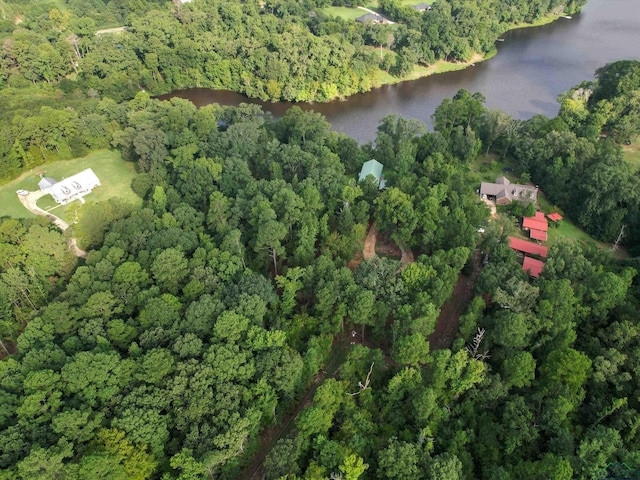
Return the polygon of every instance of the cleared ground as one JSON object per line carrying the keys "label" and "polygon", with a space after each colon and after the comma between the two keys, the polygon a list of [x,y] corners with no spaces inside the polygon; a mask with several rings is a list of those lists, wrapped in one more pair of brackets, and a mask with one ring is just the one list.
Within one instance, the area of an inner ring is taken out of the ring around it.
{"label": "cleared ground", "polygon": [[[100,180],[102,185],[86,196],[84,200],[94,202],[106,200],[113,197],[118,197],[137,206],[141,205],[141,200],[131,189],[131,182],[136,174],[133,164],[122,159],[119,153],[115,151],[101,150],[81,158],[42,165],[24,174],[19,178],[0,187],[0,216],[8,216],[16,218],[30,218],[35,217],[19,201],[16,191],[20,189],[32,191],[38,190],[37,184],[40,178],[39,171],[58,180],[68,177],[87,168],[92,168]],[[65,206],[58,206],[49,195],[38,200],[37,205],[45,211],[53,208],[52,213],[61,218],[72,223],[74,218],[67,218],[67,214],[75,209],[81,203],[77,200]]]}

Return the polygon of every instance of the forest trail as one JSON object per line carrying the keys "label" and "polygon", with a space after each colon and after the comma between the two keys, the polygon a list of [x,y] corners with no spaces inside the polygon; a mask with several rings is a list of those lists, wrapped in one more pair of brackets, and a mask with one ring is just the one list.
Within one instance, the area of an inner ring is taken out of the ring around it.
{"label": "forest trail", "polygon": [[[37,206],[37,200],[46,195],[48,193],[38,190],[40,191],[29,192],[29,195],[18,195],[20,202],[30,211],[36,215],[47,217],[50,220],[64,233],[69,228],[69,224],[60,218],[44,210]],[[73,252],[76,257],[83,258],[87,258],[87,252],[79,248],[75,238],[70,238],[68,242],[69,248]]]}
{"label": "forest trail", "polygon": [[377,232],[376,227],[374,222],[370,228],[364,243],[363,256],[365,260],[369,259],[375,256],[376,254],[375,250],[377,237]]}
{"label": "forest trail", "polygon": [[415,260],[413,252],[409,249],[405,249],[401,247],[399,247],[402,253],[401,258],[401,263],[402,265],[401,270],[403,270],[409,264],[414,262]]}
{"label": "forest trail", "polygon": [[346,333],[336,337],[329,356],[330,360],[325,369],[321,370],[315,377],[298,403],[295,408],[285,413],[281,421],[277,424],[267,429],[260,434],[260,445],[257,450],[251,463],[239,475],[238,480],[261,480],[265,477],[266,473],[263,465],[266,457],[278,440],[286,435],[293,427],[293,423],[295,419],[301,411],[312,403],[314,395],[317,389],[329,376],[334,377],[337,372],[346,359],[346,354],[349,346],[348,342],[351,337]]}
{"label": "forest trail", "polygon": [[490,208],[491,212],[491,216],[492,218],[496,218],[498,217],[497,212],[497,208],[495,202],[485,198],[481,200]]}
{"label": "forest trail", "polygon": [[481,270],[480,265],[480,255],[477,250],[473,255],[474,270],[470,277],[459,273],[456,285],[450,298],[445,302],[440,311],[434,332],[428,338],[431,351],[446,348],[450,348],[456,336],[459,325],[459,317],[464,314],[469,304],[474,297],[474,293],[477,280]]}

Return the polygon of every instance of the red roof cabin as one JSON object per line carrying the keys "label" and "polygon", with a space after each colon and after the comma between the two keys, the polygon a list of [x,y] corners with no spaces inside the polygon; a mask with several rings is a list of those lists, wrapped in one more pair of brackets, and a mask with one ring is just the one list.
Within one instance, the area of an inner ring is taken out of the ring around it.
{"label": "red roof cabin", "polygon": [[544,267],[544,262],[525,256],[522,268],[523,271],[536,278],[539,277]]}
{"label": "red roof cabin", "polygon": [[531,217],[523,217],[523,229],[533,229],[545,232],[548,230],[548,223],[543,212],[537,212],[535,216]]}
{"label": "red roof cabin", "polygon": [[524,240],[513,237],[509,237],[509,247],[514,250],[546,258],[548,253],[548,247]]}
{"label": "red roof cabin", "polygon": [[552,221],[557,222],[563,219],[563,218],[559,213],[555,212],[554,213],[548,214],[547,217]]}
{"label": "red roof cabin", "polygon": [[529,229],[530,238],[541,241],[547,241],[547,232],[539,230],[533,229]]}

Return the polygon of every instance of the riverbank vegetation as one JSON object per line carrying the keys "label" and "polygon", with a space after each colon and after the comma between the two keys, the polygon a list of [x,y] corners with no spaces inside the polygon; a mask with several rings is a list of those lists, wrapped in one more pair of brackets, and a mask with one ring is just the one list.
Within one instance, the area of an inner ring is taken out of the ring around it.
{"label": "riverbank vegetation", "polygon": [[[93,119],[124,158],[138,166],[131,188],[142,198],[143,207],[132,209],[114,199],[93,204],[72,232],[89,251],[86,260],[72,257],[65,238],[43,219],[0,219],[0,351],[9,356],[0,362],[0,479],[138,479],[189,480],[250,478],[253,454],[270,452],[258,470],[270,479],[327,479],[341,475],[353,479],[594,478],[612,461],[640,467],[639,402],[635,373],[640,367],[639,287],[636,258],[619,260],[608,252],[572,239],[553,243],[540,278],[532,279],[522,271],[521,260],[507,245],[511,225],[489,220],[489,210],[476,196],[477,180],[470,167],[481,152],[514,159],[522,177],[527,172],[565,213],[598,238],[609,241],[623,229],[621,241],[635,256],[639,249],[640,191],[615,139],[637,124],[636,111],[625,107],[640,92],[640,62],[621,62],[600,68],[597,81],[563,95],[560,116],[519,121],[484,108],[482,95],[461,90],[436,109],[433,133],[418,122],[393,116],[382,119],[375,143],[365,146],[331,131],[321,115],[293,108],[277,121],[254,106],[197,108],[184,99],[161,102],[142,92],[124,103],[101,100]],[[475,295],[460,319],[455,341],[433,352],[430,343],[442,307],[461,277]],[[372,222],[389,241],[413,255],[405,264],[384,256],[360,261],[364,236]],[[357,185],[360,166],[372,157],[383,161],[387,189],[381,192],[371,177]],[[285,437],[260,447],[259,433],[300,409]],[[313,401],[306,409],[298,405],[315,379]],[[329,376],[322,372],[330,358],[341,358]]]}

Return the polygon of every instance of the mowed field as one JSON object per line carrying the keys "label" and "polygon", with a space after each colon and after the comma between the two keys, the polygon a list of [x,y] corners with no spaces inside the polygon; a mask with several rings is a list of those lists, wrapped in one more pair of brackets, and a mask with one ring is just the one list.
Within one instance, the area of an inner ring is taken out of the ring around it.
{"label": "mowed field", "polygon": [[[37,184],[40,179],[40,172],[59,181],[73,175],[87,168],[92,168],[100,180],[102,185],[83,198],[88,202],[95,202],[107,200],[113,197],[117,197],[137,206],[141,206],[141,199],[131,190],[131,182],[136,174],[134,166],[131,162],[125,162],[117,151],[101,150],[90,154],[84,157],[66,161],[61,161],[38,166],[20,177],[0,187],[0,216],[8,216],[16,218],[30,218],[35,217],[19,201],[16,191],[20,189],[32,191],[38,190]],[[64,206],[60,206],[54,202],[50,195],[41,198],[38,202],[38,206],[46,210],[52,209],[53,214],[69,222],[66,213],[80,205],[79,199]]]}
{"label": "mowed field", "polygon": [[338,17],[342,18],[346,20],[354,20],[359,17],[364,15],[368,12],[357,8],[334,6],[319,9],[323,14],[333,17]]}

